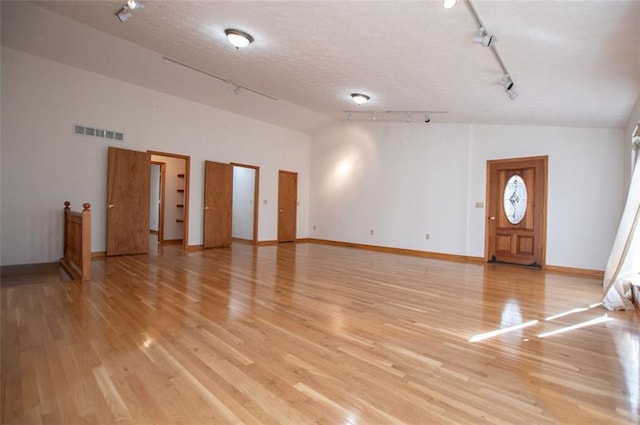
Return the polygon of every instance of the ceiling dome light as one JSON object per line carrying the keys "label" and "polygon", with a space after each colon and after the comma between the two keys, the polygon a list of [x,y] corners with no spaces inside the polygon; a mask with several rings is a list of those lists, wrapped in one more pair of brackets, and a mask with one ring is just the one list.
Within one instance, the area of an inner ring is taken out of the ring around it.
{"label": "ceiling dome light", "polygon": [[137,4],[136,0],[128,0],[126,4],[128,8],[132,10],[136,8],[138,4]]}
{"label": "ceiling dome light", "polygon": [[233,45],[238,49],[246,47],[254,41],[253,37],[249,34],[243,31],[234,29],[226,29],[225,33],[229,42]]}
{"label": "ceiling dome light", "polygon": [[367,102],[370,98],[368,95],[359,93],[353,93],[349,96],[351,96],[353,100],[356,104],[361,105]]}
{"label": "ceiling dome light", "polygon": [[457,0],[443,0],[443,6],[445,9],[449,9],[453,7],[457,4]]}

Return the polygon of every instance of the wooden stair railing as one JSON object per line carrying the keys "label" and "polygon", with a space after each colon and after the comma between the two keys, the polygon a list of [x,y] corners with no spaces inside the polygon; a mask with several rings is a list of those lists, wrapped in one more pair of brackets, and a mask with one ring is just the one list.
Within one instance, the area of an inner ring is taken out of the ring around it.
{"label": "wooden stair railing", "polygon": [[64,257],[60,259],[60,264],[73,280],[91,280],[91,212],[89,203],[83,203],[83,212],[75,212],[70,210],[70,201],[64,201]]}

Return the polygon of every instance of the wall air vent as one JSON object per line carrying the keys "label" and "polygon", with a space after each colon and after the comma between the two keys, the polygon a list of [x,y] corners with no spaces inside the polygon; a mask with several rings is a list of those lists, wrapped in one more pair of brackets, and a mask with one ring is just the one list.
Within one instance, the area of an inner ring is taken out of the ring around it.
{"label": "wall air vent", "polygon": [[97,129],[97,128],[79,125],[73,125],[73,134],[78,135],[82,135],[120,141],[124,141],[124,135],[122,132],[118,132],[111,130]]}

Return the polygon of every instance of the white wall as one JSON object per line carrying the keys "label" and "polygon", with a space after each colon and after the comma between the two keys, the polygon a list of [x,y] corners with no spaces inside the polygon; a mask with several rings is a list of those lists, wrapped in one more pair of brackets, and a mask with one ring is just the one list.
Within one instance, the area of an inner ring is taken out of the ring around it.
{"label": "white wall", "polygon": [[[3,47],[2,52],[2,126],[1,167],[2,265],[49,262],[58,260],[62,254],[62,210],[65,199],[71,201],[74,208],[79,208],[84,201],[92,203],[93,251],[105,251],[105,221],[107,149],[109,145],[141,151],[149,150],[188,155],[191,159],[189,245],[202,244],[204,160],[255,164],[261,167],[260,182],[259,240],[277,240],[277,181],[279,169],[297,171],[299,175],[298,237],[307,237],[308,224],[309,153],[310,139],[307,135],[136,86]],[[109,142],[105,139],[72,135],[72,124],[82,124],[123,131],[125,135],[125,142]]]}
{"label": "white wall", "polygon": [[[619,129],[568,128],[548,127],[501,126],[471,126],[470,147],[470,200],[483,200],[485,196],[486,161],[490,159],[544,155],[549,155],[547,214],[547,264],[570,267],[603,270],[605,266],[614,239],[623,205],[623,177],[621,140],[624,133]],[[470,213],[468,255],[482,256],[484,252],[484,216]]]}
{"label": "white wall", "polygon": [[547,264],[600,270],[604,268],[616,229],[623,202],[622,130],[451,124],[417,124],[370,122],[341,122],[316,132],[312,138],[310,236],[316,238],[480,257],[484,255],[485,210],[475,207],[476,202],[485,202],[486,160],[541,155],[549,155]]}
{"label": "white wall", "polygon": [[[465,250],[466,236],[467,169],[468,131],[465,125],[433,126],[418,126],[389,123],[372,124],[342,122],[316,133],[313,139],[311,151],[312,182],[311,186],[312,200],[310,236],[324,239],[461,254]],[[430,240],[425,240],[426,233],[430,233]]]}
{"label": "white wall", "polygon": [[233,238],[252,240],[253,236],[254,197],[255,183],[255,169],[245,167],[233,166],[233,205],[232,228],[232,234]]}

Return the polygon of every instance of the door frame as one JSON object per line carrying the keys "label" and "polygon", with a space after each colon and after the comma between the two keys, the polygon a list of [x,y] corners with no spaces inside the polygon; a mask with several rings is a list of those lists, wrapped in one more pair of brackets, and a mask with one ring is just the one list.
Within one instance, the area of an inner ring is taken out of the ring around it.
{"label": "door frame", "polygon": [[540,234],[541,234],[540,243],[542,244],[540,268],[544,269],[546,265],[547,229],[548,179],[548,172],[549,168],[548,161],[548,155],[512,158],[496,159],[486,161],[486,188],[485,211],[484,223],[485,227],[485,241],[484,258],[485,262],[489,262],[489,248],[490,238],[489,213],[490,203],[492,198],[491,187],[491,164],[503,163],[506,164],[514,162],[529,161],[543,161],[544,165],[542,199],[543,204],[541,210],[543,216],[538,218],[542,228]]}
{"label": "door frame", "polygon": [[158,221],[158,243],[163,242],[164,238],[164,218],[165,196],[166,168],[166,163],[159,161],[155,161],[151,160],[151,165],[160,165],[160,201]]}
{"label": "door frame", "polygon": [[260,167],[252,165],[232,162],[229,164],[234,167],[240,167],[253,169],[255,170],[254,177],[254,194],[253,217],[253,245],[258,245],[258,228],[259,206],[259,181]]}
{"label": "door frame", "polygon": [[184,202],[183,241],[183,249],[187,251],[189,246],[188,242],[189,216],[189,211],[190,169],[190,156],[179,154],[164,152],[149,150],[146,151],[151,155],[155,155],[176,158],[185,160],[185,172],[184,195]]}

